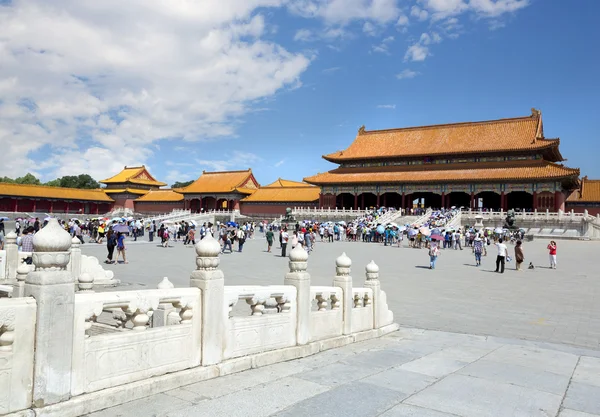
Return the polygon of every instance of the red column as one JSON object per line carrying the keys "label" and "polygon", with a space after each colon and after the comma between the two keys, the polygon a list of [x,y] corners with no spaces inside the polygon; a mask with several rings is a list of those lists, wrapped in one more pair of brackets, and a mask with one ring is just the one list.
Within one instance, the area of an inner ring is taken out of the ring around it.
{"label": "red column", "polygon": [[555,211],[558,212],[560,210],[565,211],[564,203],[565,199],[565,197],[562,191],[557,191],[555,192],[554,205]]}
{"label": "red column", "polygon": [[323,206],[323,195],[321,192],[319,195],[319,208],[322,208]]}
{"label": "red column", "polygon": [[68,213],[69,211],[69,202],[67,202],[69,201],[65,202],[65,213]]}
{"label": "red column", "polygon": [[441,208],[445,208],[445,202],[446,198],[444,197],[446,197],[445,192],[442,192],[441,199]]}
{"label": "red column", "polygon": [[18,198],[15,198],[14,201],[14,212],[17,212],[18,210]]}
{"label": "red column", "polygon": [[532,206],[535,211],[538,207],[538,202],[537,193],[535,190],[533,193],[533,202]]}
{"label": "red column", "polygon": [[470,201],[470,207],[471,209],[475,209],[474,204],[474,200],[475,196],[474,192],[471,192]]}
{"label": "red column", "polygon": [[404,209],[406,208],[406,203],[405,199],[407,198],[405,198],[406,196],[404,192],[402,194],[401,206],[402,204],[401,208]]}
{"label": "red column", "polygon": [[96,207],[95,214],[98,215],[99,213],[99,203],[96,203]]}
{"label": "red column", "polygon": [[377,200],[376,204],[377,208],[380,207],[380,195],[381,194],[377,193]]}
{"label": "red column", "polygon": [[53,202],[51,199],[50,204],[49,211],[52,215],[53,211]]}
{"label": "red column", "polygon": [[501,206],[502,210],[506,211],[506,197],[504,191],[502,191],[500,197],[501,195]]}
{"label": "red column", "polygon": [[361,209],[364,209],[365,208],[364,201],[364,192],[361,196]]}
{"label": "red column", "polygon": [[358,196],[356,193],[354,196],[354,210],[357,210],[358,208]]}
{"label": "red column", "polygon": [[35,213],[36,211],[36,200],[32,200],[33,204],[32,202],[32,212]]}
{"label": "red column", "polygon": [[202,197],[200,197],[199,202],[198,210],[199,212],[202,211]]}

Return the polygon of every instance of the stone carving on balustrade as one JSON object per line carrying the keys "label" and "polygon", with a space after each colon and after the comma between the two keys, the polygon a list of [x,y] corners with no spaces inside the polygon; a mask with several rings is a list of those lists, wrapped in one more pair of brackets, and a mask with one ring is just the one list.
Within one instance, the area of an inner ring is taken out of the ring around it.
{"label": "stone carving on balustrade", "polygon": [[333,287],[311,286],[311,295],[316,303],[315,308],[311,313],[311,340],[314,341],[340,336],[342,335],[343,328],[342,324],[343,316],[342,302],[343,294],[342,289],[338,287]]}
{"label": "stone carving on balustrade", "polygon": [[0,351],[6,352],[7,351],[11,351],[14,340],[15,320],[15,309],[4,309],[0,311]]}
{"label": "stone carving on balustrade", "polygon": [[374,328],[379,328],[393,323],[393,312],[389,308],[387,302],[387,296],[385,291],[381,290],[381,287],[379,279],[379,266],[372,260],[365,268],[366,280],[364,286],[372,290],[373,302],[374,307],[373,324]]}

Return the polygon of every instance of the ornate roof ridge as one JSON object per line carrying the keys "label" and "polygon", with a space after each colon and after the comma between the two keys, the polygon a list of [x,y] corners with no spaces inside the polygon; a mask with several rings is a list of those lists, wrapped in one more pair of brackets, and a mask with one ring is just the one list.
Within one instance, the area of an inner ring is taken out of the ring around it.
{"label": "ornate roof ridge", "polygon": [[220,171],[207,171],[203,170],[201,175],[208,174],[206,175],[217,174],[238,173],[241,173],[246,172],[251,173],[253,169],[249,168],[246,170],[240,170]]}
{"label": "ornate roof ridge", "polygon": [[429,125],[413,126],[375,130],[366,130],[363,125],[359,130],[359,135],[365,135],[389,132],[403,131],[410,130],[433,129],[442,127],[446,127],[475,125],[488,124],[501,123],[514,122],[531,119],[532,118],[541,118],[541,113],[539,114],[533,114],[529,116],[523,116],[508,118],[484,120],[482,121],[470,121],[450,123],[445,123]]}
{"label": "ornate roof ridge", "polygon": [[62,187],[58,186],[52,186],[41,184],[23,184],[4,182],[0,182],[0,186],[6,185],[11,186],[20,186],[36,188],[60,189],[68,190],[83,191],[103,191],[106,189],[101,187],[99,188],[94,188],[90,189],[84,188]]}

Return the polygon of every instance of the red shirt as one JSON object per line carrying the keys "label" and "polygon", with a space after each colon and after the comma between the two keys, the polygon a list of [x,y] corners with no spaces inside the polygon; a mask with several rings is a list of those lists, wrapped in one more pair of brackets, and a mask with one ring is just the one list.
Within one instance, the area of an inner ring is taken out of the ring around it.
{"label": "red shirt", "polygon": [[557,251],[557,247],[553,245],[548,245],[549,253],[551,255],[556,255]]}

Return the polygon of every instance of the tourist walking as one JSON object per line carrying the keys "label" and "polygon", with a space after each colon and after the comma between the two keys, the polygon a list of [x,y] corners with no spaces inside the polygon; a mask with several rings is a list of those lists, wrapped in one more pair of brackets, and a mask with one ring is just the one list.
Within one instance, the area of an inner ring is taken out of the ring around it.
{"label": "tourist walking", "polygon": [[149,227],[149,242],[153,242],[154,234],[156,230],[156,224],[154,219],[150,224]]}
{"label": "tourist walking", "polygon": [[501,238],[495,243],[496,247],[497,245],[498,253],[496,261],[496,267],[495,272],[505,273],[504,272],[505,268],[505,264],[507,252],[507,246],[503,243],[503,239]]}
{"label": "tourist walking", "polygon": [[244,243],[245,243],[246,237],[246,232],[241,228],[240,228],[237,233],[236,236],[238,243],[238,252],[242,252]]}
{"label": "tourist walking", "polygon": [[272,227],[269,227],[269,228],[265,235],[267,241],[268,249],[267,247],[267,252],[271,253],[271,247],[273,246],[274,234],[272,230]]}
{"label": "tourist walking", "polygon": [[125,236],[122,232],[118,232],[117,237],[117,249],[116,262],[117,264],[119,260],[119,256],[121,256],[124,264],[128,264],[128,262],[126,259],[126,255],[125,253],[126,249],[124,241],[125,241]]}
{"label": "tourist walking", "polygon": [[477,234],[473,242],[473,253],[475,254],[476,266],[480,266],[481,264],[481,260],[482,254],[484,250],[484,242],[481,238],[479,234]]}
{"label": "tourist walking", "polygon": [[550,266],[551,269],[556,269],[557,263],[557,246],[555,241],[551,241],[547,248],[549,250]]}
{"label": "tourist walking", "polygon": [[110,229],[107,234],[107,252],[108,250],[107,258],[105,262],[105,263],[110,264],[114,263],[113,258],[114,250],[117,244],[117,240],[115,232],[111,229]]}
{"label": "tourist walking", "polygon": [[281,232],[280,231],[281,249],[281,255],[282,257],[286,257],[286,253],[287,245],[289,239],[289,235],[287,231],[287,228],[283,228]]}
{"label": "tourist walking", "polygon": [[523,241],[519,240],[516,243],[515,250],[514,248],[515,254],[516,270],[519,271],[521,270],[521,265],[524,261],[524,254],[522,246],[522,242]]}
{"label": "tourist walking", "polygon": [[430,268],[428,269],[435,269],[437,259],[439,255],[439,250],[438,245],[435,239],[433,239],[430,245],[429,253],[430,261]]}

